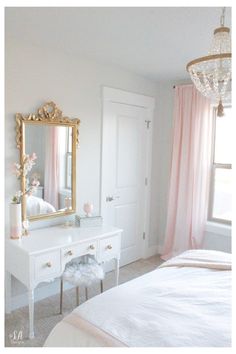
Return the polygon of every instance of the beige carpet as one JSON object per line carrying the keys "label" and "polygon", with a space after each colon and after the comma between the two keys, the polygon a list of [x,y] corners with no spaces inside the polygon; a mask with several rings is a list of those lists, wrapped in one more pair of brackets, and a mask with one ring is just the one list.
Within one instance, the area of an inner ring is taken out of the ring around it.
{"label": "beige carpet", "polygon": [[[5,320],[5,347],[42,347],[47,337],[53,328],[62,318],[73,310],[76,305],[76,298],[75,289],[71,289],[64,292],[63,307],[63,314],[59,315],[59,294],[35,303],[35,318],[34,322],[35,330],[35,338],[31,340],[28,339],[28,306],[14,311],[10,314],[7,314]],[[120,268],[120,273],[119,284],[123,283],[146,273],[155,269],[159,265],[161,264],[161,260],[159,256],[154,256],[145,260],[140,260]],[[108,272],[104,281],[104,291],[114,286],[115,282],[114,272]],[[89,298],[98,294],[99,294],[99,286],[89,289]],[[85,302],[85,297],[83,289],[81,289],[80,299],[80,303]],[[20,330],[21,332],[19,338],[14,339],[14,332],[15,330],[18,336]]]}

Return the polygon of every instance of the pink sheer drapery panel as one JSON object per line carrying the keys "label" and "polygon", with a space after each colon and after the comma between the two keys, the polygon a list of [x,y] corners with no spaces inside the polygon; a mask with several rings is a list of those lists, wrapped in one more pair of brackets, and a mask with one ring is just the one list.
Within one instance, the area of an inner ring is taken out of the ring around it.
{"label": "pink sheer drapery panel", "polygon": [[167,221],[164,249],[162,256],[163,259],[167,259],[189,249],[198,248],[202,247],[204,233],[207,217],[211,157],[212,137],[212,118],[210,102],[197,91],[192,84],[175,87],[175,92],[174,115],[174,127],[173,144],[172,161],[170,179],[168,204]]}
{"label": "pink sheer drapery panel", "polygon": [[59,206],[59,161],[60,163],[59,154],[59,127],[53,127],[47,126],[47,136],[46,140],[47,142],[45,158],[45,166],[44,189],[44,200],[48,202],[58,210]]}

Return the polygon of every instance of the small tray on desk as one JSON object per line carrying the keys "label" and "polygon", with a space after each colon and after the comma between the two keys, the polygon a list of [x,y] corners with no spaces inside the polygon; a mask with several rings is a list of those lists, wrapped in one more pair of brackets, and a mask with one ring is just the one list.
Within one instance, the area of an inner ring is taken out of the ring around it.
{"label": "small tray on desk", "polygon": [[101,226],[103,222],[103,220],[101,216],[85,216],[75,215],[75,222],[76,226],[83,227],[92,227]]}

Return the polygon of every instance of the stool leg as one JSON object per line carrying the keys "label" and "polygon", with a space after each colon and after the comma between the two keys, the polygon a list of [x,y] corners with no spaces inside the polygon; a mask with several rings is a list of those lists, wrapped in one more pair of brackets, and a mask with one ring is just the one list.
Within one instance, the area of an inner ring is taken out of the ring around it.
{"label": "stool leg", "polygon": [[76,290],[76,301],[78,307],[79,305],[79,288],[77,285]]}
{"label": "stool leg", "polygon": [[61,276],[60,291],[60,314],[62,314],[62,309],[63,295],[63,279]]}
{"label": "stool leg", "polygon": [[100,282],[101,290],[101,294],[104,290],[103,283],[103,280],[101,280]]}
{"label": "stool leg", "polygon": [[86,286],[85,289],[86,300],[88,300],[88,288]]}

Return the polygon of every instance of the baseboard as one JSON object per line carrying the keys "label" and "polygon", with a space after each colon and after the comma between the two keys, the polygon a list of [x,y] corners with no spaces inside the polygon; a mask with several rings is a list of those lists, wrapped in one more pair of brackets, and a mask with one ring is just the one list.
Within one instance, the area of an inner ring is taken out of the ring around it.
{"label": "baseboard", "polygon": [[164,245],[162,245],[158,244],[157,247],[158,252],[156,252],[160,255],[163,254]]}
{"label": "baseboard", "polygon": [[153,256],[157,254],[158,254],[158,247],[157,245],[153,245],[153,246],[148,247],[148,249],[147,249],[143,258],[145,259]]}
{"label": "baseboard", "polygon": [[[39,301],[51,296],[58,294],[60,290],[60,281],[61,280],[57,279],[52,283],[46,284],[36,288],[35,291],[34,298],[35,296],[35,302]],[[28,306],[28,295],[26,292],[21,294],[13,296],[12,295],[11,304],[11,311],[27,306]],[[72,288],[73,286],[68,283],[64,283],[64,289],[66,290]]]}

